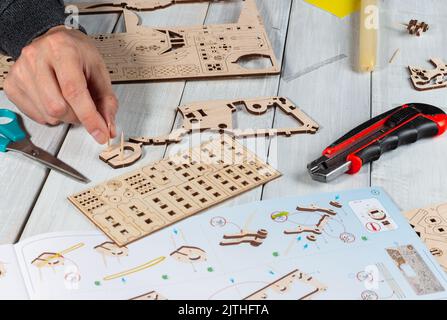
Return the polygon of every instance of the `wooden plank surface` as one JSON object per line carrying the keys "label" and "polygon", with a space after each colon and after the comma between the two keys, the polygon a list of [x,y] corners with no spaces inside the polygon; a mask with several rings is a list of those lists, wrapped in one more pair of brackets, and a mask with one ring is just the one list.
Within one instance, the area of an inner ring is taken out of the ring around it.
{"label": "wooden plank surface", "polygon": [[[325,184],[313,181],[307,172],[307,164],[321,155],[322,151],[332,142],[356,125],[368,119],[370,115],[370,74],[359,74],[353,70],[357,38],[352,30],[358,23],[358,13],[341,20],[302,1],[294,1],[291,14],[287,45],[285,55],[285,64],[279,90],[279,95],[287,96],[322,126],[320,132],[314,136],[296,136],[289,138],[278,137],[270,150],[270,161],[278,161],[278,170],[283,173],[283,177],[265,185],[263,199],[285,196],[332,191],[367,186],[369,182],[369,168],[365,167],[360,174],[354,177],[345,176],[329,184]],[[275,128],[290,125],[290,119],[279,112],[275,118]],[[323,62],[344,54],[346,58],[322,66]],[[306,73],[312,66],[320,68]],[[307,26],[312,26],[310,32]]]}
{"label": "wooden plank surface", "polygon": [[[429,57],[438,57],[447,60],[447,34],[445,30],[447,15],[447,2],[442,0],[420,1],[412,0],[385,1],[382,5],[382,33],[383,37],[381,51],[384,56],[381,60],[387,60],[398,47],[401,51],[392,64],[382,68],[373,74],[373,114],[377,115],[393,107],[412,102],[421,102],[438,106],[447,112],[447,89],[440,89],[423,92],[416,91],[412,86],[409,77],[408,65],[432,68],[428,61]],[[447,134],[442,137],[421,141],[409,146],[404,146],[393,152],[383,155],[380,161],[375,162],[372,167],[372,184],[382,186],[387,190],[398,205],[404,210],[409,210],[447,201],[447,185],[445,181],[445,171],[447,143]],[[416,19],[427,22],[430,26],[430,30],[419,37],[410,36],[405,32],[405,28],[398,23],[406,23],[411,19]]]}
{"label": "wooden plank surface", "polygon": [[[410,85],[406,68],[408,64],[428,66],[426,61],[433,55],[447,59],[445,46],[446,34],[441,32],[447,6],[442,0],[433,0],[422,3],[415,0],[382,1],[381,52],[379,70],[371,74],[359,74],[354,70],[356,61],[358,13],[339,19],[300,0],[256,0],[278,59],[283,62],[282,75],[256,78],[118,85],[114,87],[119,98],[121,108],[118,115],[118,124],[126,135],[160,135],[170,132],[171,128],[181,123],[175,109],[180,104],[210,99],[226,99],[278,95],[287,96],[321,125],[321,131],[315,136],[282,137],[271,139],[249,139],[245,142],[265,157],[283,173],[283,177],[223,204],[229,206],[261,199],[338,190],[374,185],[383,186],[404,210],[436,202],[445,201],[446,189],[442,175],[443,153],[447,143],[446,138],[423,142],[385,156],[371,167],[365,166],[357,176],[344,176],[329,185],[312,181],[306,170],[306,164],[319,156],[324,148],[348,130],[374,115],[405,102],[427,102],[443,107],[447,90],[418,93]],[[21,238],[45,232],[71,230],[87,230],[95,228],[65,199],[69,195],[86,187],[55,173],[50,173]],[[160,26],[223,23],[234,22],[239,14],[240,2],[203,4],[174,5],[168,9],[140,14],[146,26]],[[97,183],[133,169],[113,170],[96,158],[101,149],[81,128],[70,128],[59,154],[61,159],[71,164]],[[271,112],[260,118],[241,113],[236,116],[236,124],[244,128],[286,127],[290,119],[277,112]],[[424,20],[432,25],[432,29],[421,38],[409,37],[398,24],[413,18]],[[174,149],[169,147],[145,147],[145,155],[139,166],[158,160]],[[393,64],[388,66],[386,62],[397,47],[400,51]],[[32,190],[20,198],[35,195]],[[1,231],[1,236],[10,232],[8,228]],[[17,196],[14,203],[22,203]],[[38,171],[29,169],[34,176]],[[36,181],[30,178],[30,185]],[[15,215],[8,215],[13,220]]]}
{"label": "wooden plank surface", "polygon": [[[49,170],[39,164],[13,152],[9,152],[6,154],[2,154],[0,158],[0,185],[2,191],[0,197],[0,219],[2,222],[0,225],[0,244],[15,242],[19,236],[43,184],[48,175]],[[24,124],[34,144],[53,154],[57,154],[66,134],[68,126],[64,125],[53,127],[42,126],[32,121],[25,116],[23,118]],[[94,16],[86,17],[81,20],[89,32],[108,31],[112,30],[116,19],[113,15],[98,19]],[[0,98],[1,108],[5,108],[17,111],[19,110],[8,100],[3,91],[0,91]]]}

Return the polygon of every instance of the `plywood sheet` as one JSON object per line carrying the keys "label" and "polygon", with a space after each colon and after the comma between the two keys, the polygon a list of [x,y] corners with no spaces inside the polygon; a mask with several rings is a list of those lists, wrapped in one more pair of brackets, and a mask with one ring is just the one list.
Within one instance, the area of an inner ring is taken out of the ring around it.
{"label": "plywood sheet", "polygon": [[[80,5],[80,12],[92,14],[122,11],[124,15],[126,29],[125,33],[91,35],[93,40],[103,57],[113,83],[123,83],[155,80],[186,79],[278,74],[280,69],[254,0],[243,0],[243,5],[238,23],[203,26],[195,26],[164,28],[152,28],[139,25],[139,20],[135,13],[129,10],[155,10],[169,5],[176,2],[168,1],[136,1],[129,3]],[[1,63],[7,57],[0,57],[0,74],[8,72],[10,65]],[[245,63],[261,58],[264,63],[249,67]],[[0,88],[5,80],[0,75]]]}

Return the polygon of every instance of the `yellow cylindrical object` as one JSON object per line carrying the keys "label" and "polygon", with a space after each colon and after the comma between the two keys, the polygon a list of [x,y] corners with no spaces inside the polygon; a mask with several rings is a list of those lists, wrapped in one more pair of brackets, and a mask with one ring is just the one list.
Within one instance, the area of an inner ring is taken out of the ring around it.
{"label": "yellow cylindrical object", "polygon": [[361,0],[360,14],[359,51],[359,71],[364,72],[369,72],[374,71],[377,63],[378,43],[379,17],[379,13],[378,0]]}

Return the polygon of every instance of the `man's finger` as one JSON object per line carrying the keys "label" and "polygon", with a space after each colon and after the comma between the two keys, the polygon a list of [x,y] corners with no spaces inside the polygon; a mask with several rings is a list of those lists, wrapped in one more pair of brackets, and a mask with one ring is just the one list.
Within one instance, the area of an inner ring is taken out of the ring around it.
{"label": "man's finger", "polygon": [[98,143],[102,144],[106,143],[109,135],[107,125],[104,119],[97,110],[88,89],[86,80],[83,71],[83,67],[77,55],[67,53],[66,58],[62,60],[55,61],[54,70],[61,89],[62,95],[68,103],[79,120],[83,124],[86,129]]}
{"label": "man's finger", "polygon": [[62,119],[67,116],[70,111],[70,107],[65,99],[62,94],[54,72],[47,63],[38,63],[38,65],[35,74],[35,79],[34,83],[37,90],[40,101],[44,109],[48,116],[53,118]]}
{"label": "man's finger", "polygon": [[118,108],[118,101],[114,92],[112,88],[110,77],[108,72],[102,60],[98,56],[98,62],[94,64],[94,68],[89,76],[88,83],[89,88],[93,99],[94,100],[98,110],[106,121],[107,124],[110,124],[111,130],[111,138],[114,138],[116,136],[116,132],[115,119]]}

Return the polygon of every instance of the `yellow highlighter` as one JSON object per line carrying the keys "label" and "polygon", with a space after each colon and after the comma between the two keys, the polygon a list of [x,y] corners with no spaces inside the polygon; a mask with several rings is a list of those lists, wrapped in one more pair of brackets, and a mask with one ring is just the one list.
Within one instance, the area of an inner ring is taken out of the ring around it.
{"label": "yellow highlighter", "polygon": [[374,71],[377,62],[378,40],[379,18],[379,13],[378,0],[361,0],[360,15],[360,30],[359,37],[360,35],[359,48],[359,72],[369,72]]}

